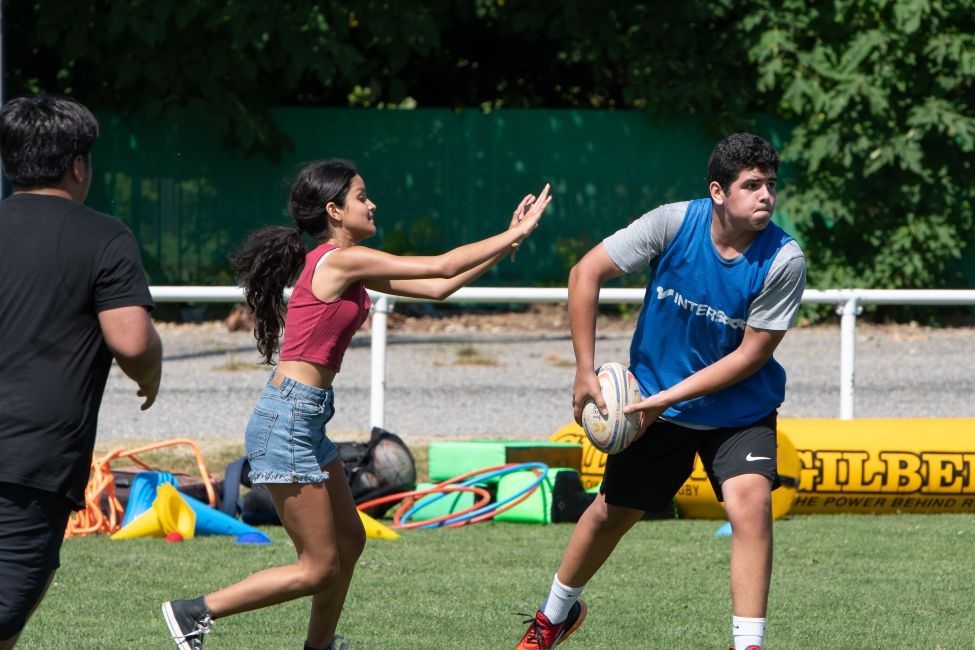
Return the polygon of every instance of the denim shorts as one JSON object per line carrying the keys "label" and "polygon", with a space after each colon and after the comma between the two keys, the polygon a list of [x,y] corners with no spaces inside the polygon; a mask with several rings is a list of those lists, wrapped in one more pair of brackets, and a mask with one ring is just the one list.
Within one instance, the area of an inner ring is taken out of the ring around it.
{"label": "denim shorts", "polygon": [[273,371],[248,423],[245,434],[245,447],[250,466],[249,478],[252,483],[321,483],[329,478],[323,468],[337,457],[337,446],[325,435],[325,424],[335,415],[333,390],[314,387],[295,381]]}

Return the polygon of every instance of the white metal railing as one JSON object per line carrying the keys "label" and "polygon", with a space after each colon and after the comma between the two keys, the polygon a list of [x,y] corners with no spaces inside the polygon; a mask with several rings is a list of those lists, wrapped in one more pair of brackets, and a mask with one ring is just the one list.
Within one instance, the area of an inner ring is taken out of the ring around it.
{"label": "white metal railing", "polygon": [[[841,318],[840,398],[839,419],[852,419],[854,414],[855,370],[855,334],[856,320],[864,304],[927,305],[975,305],[975,290],[893,290],[834,289],[830,290],[806,290],[801,301],[807,304],[833,304]],[[383,426],[385,405],[387,317],[397,302],[434,302],[430,300],[398,297],[369,291],[373,304],[371,347],[370,421],[372,426]],[[543,303],[566,302],[568,297],[567,288],[532,288],[466,287],[459,290],[442,302],[487,303]],[[173,286],[150,286],[153,299],[158,302],[243,302],[243,290],[238,287]],[[605,304],[642,303],[646,289],[625,289],[603,288],[598,301]],[[286,290],[285,297],[290,299],[290,290]]]}

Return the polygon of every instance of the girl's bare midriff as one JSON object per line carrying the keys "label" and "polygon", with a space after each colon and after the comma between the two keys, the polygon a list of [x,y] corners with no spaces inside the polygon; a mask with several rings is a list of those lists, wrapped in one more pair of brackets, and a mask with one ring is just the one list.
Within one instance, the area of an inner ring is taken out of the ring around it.
{"label": "girl's bare midriff", "polygon": [[330,388],[337,372],[332,369],[322,365],[300,360],[287,360],[279,363],[276,367],[277,372],[289,378],[304,384],[324,389]]}

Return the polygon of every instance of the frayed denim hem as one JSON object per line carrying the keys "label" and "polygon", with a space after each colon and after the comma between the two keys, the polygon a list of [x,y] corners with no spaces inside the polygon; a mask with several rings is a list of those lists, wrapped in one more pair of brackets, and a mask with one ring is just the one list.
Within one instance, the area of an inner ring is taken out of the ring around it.
{"label": "frayed denim hem", "polygon": [[328,472],[321,472],[314,474],[302,474],[278,472],[250,472],[249,477],[252,484],[288,484],[292,483],[307,484],[313,484],[322,483],[328,480],[330,476]]}

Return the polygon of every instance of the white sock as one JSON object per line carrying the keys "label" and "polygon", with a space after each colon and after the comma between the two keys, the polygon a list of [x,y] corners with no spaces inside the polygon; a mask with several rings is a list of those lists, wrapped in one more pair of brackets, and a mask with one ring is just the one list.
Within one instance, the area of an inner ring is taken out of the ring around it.
{"label": "white sock", "polygon": [[735,646],[735,650],[745,650],[750,646],[757,646],[761,649],[763,647],[766,618],[754,618],[733,616],[733,634]]}
{"label": "white sock", "polygon": [[548,619],[553,624],[561,623],[567,618],[569,611],[582,594],[584,587],[573,588],[562,584],[559,580],[556,573],[547,599],[541,605],[540,610]]}

